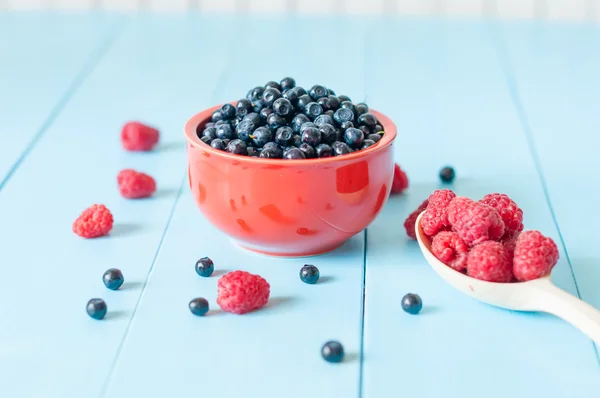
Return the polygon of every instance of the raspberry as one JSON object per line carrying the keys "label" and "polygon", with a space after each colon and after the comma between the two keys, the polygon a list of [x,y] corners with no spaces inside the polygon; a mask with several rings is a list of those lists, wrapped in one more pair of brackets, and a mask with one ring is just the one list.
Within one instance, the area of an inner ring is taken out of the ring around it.
{"label": "raspberry", "polygon": [[391,191],[392,194],[398,194],[402,192],[408,188],[409,184],[408,178],[406,174],[400,167],[397,163],[394,166],[394,173]]}
{"label": "raspberry", "polygon": [[421,212],[425,210],[427,206],[429,201],[426,199],[421,205],[408,216],[404,222],[404,226],[407,234],[411,239],[416,240],[415,227],[416,221]]}
{"label": "raspberry", "polygon": [[452,268],[458,271],[462,271],[466,269],[467,265],[467,257],[469,252],[469,248],[461,238],[456,233],[448,231],[442,231],[433,237],[431,248],[431,252],[441,261]]}
{"label": "raspberry", "polygon": [[156,145],[159,140],[159,130],[139,122],[128,122],[123,126],[121,134],[121,141],[124,148],[129,151],[149,151]]}
{"label": "raspberry", "polygon": [[95,204],[82,212],[80,216],[74,221],[72,228],[73,232],[84,238],[94,238],[106,235],[112,229],[113,223],[113,217],[110,211],[103,204]]}
{"label": "raspberry", "polygon": [[523,230],[523,212],[514,201],[505,194],[493,193],[484,196],[479,202],[487,205],[496,209],[500,215],[505,225],[505,236],[511,236]]}
{"label": "raspberry", "polygon": [[505,283],[513,281],[512,265],[504,247],[500,242],[492,241],[486,241],[472,248],[467,258],[467,274],[472,277],[478,279],[493,282],[500,282]]}
{"label": "raspberry", "polygon": [[505,236],[501,241],[501,242],[504,246],[511,260],[511,262],[514,255],[515,248],[518,235],[506,236],[506,233]]}
{"label": "raspberry", "polygon": [[251,274],[245,271],[238,270],[228,273],[220,278],[218,282],[218,292],[217,303],[224,311],[236,314],[243,314],[263,307],[268,302],[270,291],[270,286],[267,281],[258,275]]}
{"label": "raspberry", "polygon": [[452,230],[456,232],[468,245],[472,246],[488,240],[499,240],[504,234],[504,224],[498,212],[494,208],[478,202],[474,202],[466,198],[456,198],[448,207],[448,222],[452,225]]}
{"label": "raspberry", "polygon": [[117,176],[118,189],[123,197],[132,199],[137,198],[144,198],[152,195],[156,189],[156,183],[153,177],[144,173],[142,173],[132,169],[122,169]]}
{"label": "raspberry", "polygon": [[514,253],[513,264],[513,272],[518,281],[526,281],[536,279],[548,275],[556,264],[559,257],[558,247],[552,239],[543,235],[538,230],[522,232],[517,239]]}
{"label": "raspberry", "polygon": [[448,205],[456,195],[449,189],[435,190],[428,198],[428,204],[425,213],[421,219],[421,225],[425,234],[432,236],[449,225],[447,219],[446,210]]}

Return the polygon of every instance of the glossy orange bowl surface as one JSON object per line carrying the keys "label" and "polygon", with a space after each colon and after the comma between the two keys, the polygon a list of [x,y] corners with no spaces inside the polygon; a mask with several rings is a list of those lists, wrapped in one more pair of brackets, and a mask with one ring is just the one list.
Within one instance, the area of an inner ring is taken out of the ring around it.
{"label": "glossy orange bowl surface", "polygon": [[396,137],[396,126],[389,118],[374,110],[370,110],[382,125],[385,133],[377,144],[367,149],[336,157],[296,160],[272,159],[235,155],[213,148],[203,143],[197,136],[197,127],[210,121],[212,113],[219,105],[198,113],[188,120],[185,126],[187,145],[189,185],[196,203],[206,218],[215,226],[244,248],[267,255],[289,257],[317,255],[333,250],[364,229],[373,221],[387,200],[391,187],[394,163],[392,146]]}

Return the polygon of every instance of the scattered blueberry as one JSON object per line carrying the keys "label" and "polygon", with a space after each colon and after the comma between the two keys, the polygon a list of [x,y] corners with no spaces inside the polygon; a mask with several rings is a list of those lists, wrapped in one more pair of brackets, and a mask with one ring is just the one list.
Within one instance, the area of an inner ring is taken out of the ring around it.
{"label": "scattered blueberry", "polygon": [[103,282],[106,287],[111,290],[116,290],[120,288],[124,282],[124,278],[122,273],[119,269],[113,268],[109,268],[103,275]]}
{"label": "scattered blueberry", "polygon": [[404,311],[410,314],[416,314],[420,312],[422,308],[422,301],[419,295],[411,293],[407,293],[402,299],[401,306]]}
{"label": "scattered blueberry", "polygon": [[283,155],[284,159],[291,159],[289,160],[298,159],[305,159],[306,157],[303,151],[302,151],[298,148],[292,147],[285,151]]}
{"label": "scattered blueberry", "polygon": [[314,284],[318,281],[320,274],[318,269],[316,266],[307,264],[302,267],[299,273],[300,277],[301,280],[305,283],[310,284]]}
{"label": "scattered blueberry", "polygon": [[280,98],[281,98],[281,92],[276,88],[270,87],[266,89],[265,90],[262,97],[262,101],[265,107],[272,107],[274,101]]}
{"label": "scattered blueberry", "polygon": [[232,104],[226,103],[221,108],[221,113],[224,120],[229,120],[233,119],[236,115],[236,109]]}
{"label": "scattered blueberry", "polygon": [[236,114],[238,118],[242,118],[247,115],[247,114],[252,112],[253,108],[252,103],[247,99],[239,99],[236,105]]}
{"label": "scattered blueberry", "polygon": [[321,350],[321,354],[324,360],[331,363],[338,363],[342,361],[344,357],[344,350],[342,344],[337,341],[328,341],[323,345]]}
{"label": "scattered blueberry", "polygon": [[227,146],[227,151],[230,153],[240,155],[246,155],[248,154],[247,150],[247,146],[242,140],[238,139],[233,139],[235,140],[231,140]]}
{"label": "scattered blueberry", "polygon": [[364,138],[362,131],[356,128],[353,127],[347,128],[344,133],[344,140],[346,144],[353,148],[358,148],[362,145]]}
{"label": "scattered blueberry", "polygon": [[316,152],[314,148],[310,145],[306,143],[301,143],[298,147],[304,154],[306,158],[315,158],[316,156]]}
{"label": "scattered blueberry", "polygon": [[286,146],[290,145],[293,141],[293,131],[290,127],[286,126],[283,126],[278,128],[275,135],[275,143],[281,146]]}
{"label": "scattered blueberry", "polygon": [[217,138],[213,140],[212,141],[210,144],[212,148],[220,150],[224,150],[226,149],[226,145],[222,139]]}
{"label": "scattered blueberry", "polygon": [[286,90],[294,88],[296,85],[296,83],[294,79],[290,77],[286,77],[281,80],[279,85],[280,85],[281,90]]}
{"label": "scattered blueberry", "polygon": [[301,137],[302,138],[302,142],[306,143],[312,146],[315,146],[319,144],[321,140],[321,132],[315,127],[308,127],[303,130]]}
{"label": "scattered blueberry", "polygon": [[351,109],[345,108],[339,108],[334,114],[333,118],[335,122],[339,125],[343,123],[348,121],[352,121],[354,118],[354,114]]}
{"label": "scattered blueberry", "polygon": [[330,157],[333,156],[333,150],[330,145],[324,144],[319,144],[315,149],[318,158]]}
{"label": "scattered blueberry", "polygon": [[323,114],[323,108],[319,104],[315,102],[311,102],[305,106],[305,114],[310,118],[314,120],[316,118],[322,114]]}
{"label": "scattered blueberry", "polygon": [[273,111],[278,115],[284,117],[290,115],[293,111],[293,107],[291,103],[288,99],[284,98],[279,98],[273,102]]}
{"label": "scattered blueberry", "polygon": [[333,154],[336,156],[340,156],[346,154],[351,153],[351,149],[346,143],[338,141],[337,141],[332,144]]}
{"label": "scattered blueberry", "polygon": [[235,133],[231,126],[228,124],[221,124],[216,127],[216,134],[217,138],[222,139],[232,139],[235,137]]}
{"label": "scattered blueberry", "polygon": [[211,276],[214,270],[214,265],[213,261],[209,258],[208,257],[204,257],[199,259],[196,263],[195,268],[197,274],[203,277],[207,277]]}
{"label": "scattered blueberry", "polygon": [[455,176],[455,172],[453,168],[449,166],[445,166],[447,167],[442,168],[439,173],[439,176],[442,181],[446,183],[450,183],[454,180]]}
{"label": "scattered blueberry", "polygon": [[373,114],[369,113],[364,113],[358,117],[358,124],[361,125],[372,126],[376,126],[377,124],[377,120],[375,116]]}
{"label": "scattered blueberry", "polygon": [[192,313],[193,314],[197,316],[203,316],[207,313],[209,309],[209,305],[207,300],[203,298],[195,298],[189,302],[189,308]]}
{"label": "scattered blueberry", "polygon": [[100,320],[106,315],[107,309],[106,303],[102,299],[98,298],[93,298],[88,301],[86,308],[88,315],[94,319]]}
{"label": "scattered blueberry", "polygon": [[271,131],[266,127],[262,126],[255,129],[253,133],[249,136],[256,147],[262,147],[269,142],[272,141],[273,135]]}

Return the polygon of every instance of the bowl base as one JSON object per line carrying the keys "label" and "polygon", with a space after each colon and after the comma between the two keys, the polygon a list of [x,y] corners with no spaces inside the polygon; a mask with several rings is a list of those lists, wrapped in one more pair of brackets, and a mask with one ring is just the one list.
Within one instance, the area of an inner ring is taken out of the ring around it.
{"label": "bowl base", "polygon": [[333,251],[342,246],[346,242],[337,243],[334,245],[326,247],[313,251],[289,252],[275,252],[263,249],[251,247],[233,239],[230,240],[238,247],[242,249],[253,253],[270,257],[287,258],[294,258],[313,257],[328,253]]}

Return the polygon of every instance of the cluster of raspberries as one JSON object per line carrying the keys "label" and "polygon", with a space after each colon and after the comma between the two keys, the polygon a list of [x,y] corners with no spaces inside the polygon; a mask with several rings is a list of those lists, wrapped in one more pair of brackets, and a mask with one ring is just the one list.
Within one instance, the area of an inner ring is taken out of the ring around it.
{"label": "cluster of raspberries", "polygon": [[533,280],[548,275],[556,264],[559,257],[558,248],[552,239],[543,235],[538,231],[523,231],[523,212],[514,201],[504,194],[497,193],[487,194],[479,202],[466,197],[457,196],[449,189],[435,190],[414,212],[409,215],[404,224],[409,237],[415,240],[415,222],[420,213],[424,212],[421,218],[421,227],[424,233],[432,238],[431,251],[441,261],[450,267],[480,280],[502,283]]}
{"label": "cluster of raspberries", "polygon": [[[74,222],[72,226],[73,232],[79,236],[87,239],[100,237],[108,234],[113,226],[113,216],[108,208],[102,204],[95,204],[84,210]],[[137,199],[149,197],[156,191],[156,183],[153,177],[147,174],[131,169],[122,169],[117,176],[117,186],[121,196],[128,199]],[[151,151],[159,141],[159,131],[156,129],[138,122],[128,122],[123,127],[121,133],[121,141],[123,148],[129,151]]]}

